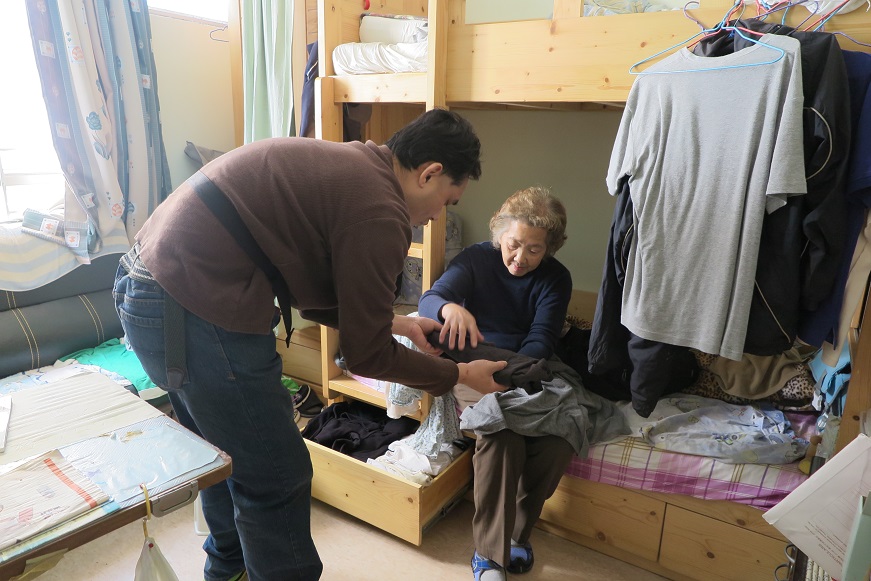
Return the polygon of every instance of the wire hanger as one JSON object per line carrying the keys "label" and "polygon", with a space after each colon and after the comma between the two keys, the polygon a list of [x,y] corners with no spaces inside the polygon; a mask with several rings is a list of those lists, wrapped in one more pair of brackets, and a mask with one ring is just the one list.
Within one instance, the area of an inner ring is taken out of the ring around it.
{"label": "wire hanger", "polygon": [[[778,12],[783,11],[781,22],[781,25],[785,26],[787,15],[792,7],[804,4],[811,0],[782,0],[770,6],[764,3],[762,4],[766,7],[766,11],[759,13],[754,18],[763,22],[768,16]],[[810,12],[812,17],[814,12]]]}
{"label": "wire hanger", "polygon": [[687,11],[689,6],[694,3],[696,6],[700,6],[699,0],[690,0],[683,6],[682,10],[684,17],[696,23],[700,28],[703,33],[706,29],[706,26],[699,20],[693,16]]}
{"label": "wire hanger", "polygon": [[[825,24],[850,1],[846,0],[837,6],[828,14],[821,18],[819,22],[814,29],[816,31],[824,31]],[[829,34],[831,34],[840,36],[858,45],[866,47],[871,47],[871,44],[860,41],[845,33],[840,31],[834,31]],[[871,11],[871,0],[866,0],[866,5],[865,12]]]}
{"label": "wire hanger", "polygon": [[[684,73],[695,72],[700,72],[741,68],[771,64],[777,62],[783,58],[785,51],[779,47],[766,43],[745,33],[760,34],[742,27],[732,26],[725,24],[730,20],[731,16],[739,7],[743,8],[743,0],[737,0],[719,23],[711,29],[702,30],[685,40],[641,60],[632,65],[628,72],[635,75]],[[722,30],[732,31],[748,41],[771,49],[777,53],[776,57],[771,60],[757,63],[749,63],[734,65],[726,65],[710,68],[699,68],[676,71],[635,71],[637,67],[679,47],[683,47],[698,37],[715,33]]]}
{"label": "wire hanger", "polygon": [[858,45],[866,47],[871,47],[871,44],[860,41],[850,36],[845,33],[839,31],[835,31],[830,34],[841,36],[845,38]]}
{"label": "wire hanger", "polygon": [[[844,0],[813,24],[808,26],[807,30],[821,31],[826,23],[848,4],[853,0]],[[871,0],[866,0],[867,7],[864,12],[868,12],[871,7]],[[841,35],[859,44],[863,44],[843,33]]]}
{"label": "wire hanger", "polygon": [[215,33],[227,31],[228,25],[224,25],[223,27],[216,28],[210,31],[209,36],[211,40],[224,43],[228,43],[230,40],[215,37]]}

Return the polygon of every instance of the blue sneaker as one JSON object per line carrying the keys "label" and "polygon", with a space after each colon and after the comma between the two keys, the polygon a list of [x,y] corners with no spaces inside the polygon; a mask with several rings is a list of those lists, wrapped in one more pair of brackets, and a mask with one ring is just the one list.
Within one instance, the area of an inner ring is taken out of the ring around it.
{"label": "blue sneaker", "polygon": [[471,566],[475,581],[480,581],[483,573],[487,571],[498,571],[501,575],[501,579],[505,579],[505,574],[503,568],[493,561],[482,557],[475,550],[475,552],[471,561]]}
{"label": "blue sneaker", "polygon": [[509,564],[506,570],[513,574],[520,574],[528,572],[532,568],[534,561],[533,551],[530,542],[519,546],[511,546],[510,551]]}

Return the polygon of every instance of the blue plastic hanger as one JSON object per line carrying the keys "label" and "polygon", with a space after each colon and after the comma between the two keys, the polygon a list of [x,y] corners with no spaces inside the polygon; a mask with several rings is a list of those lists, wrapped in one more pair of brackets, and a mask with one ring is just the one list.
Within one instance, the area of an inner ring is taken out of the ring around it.
{"label": "blue plastic hanger", "polygon": [[[631,65],[628,71],[631,74],[639,75],[646,73],[633,70],[640,65],[652,60],[676,48],[684,46],[690,43],[691,41],[700,36],[714,33],[721,29],[724,25],[728,16],[737,4],[735,4],[717,25],[709,29],[704,29],[698,32],[687,39],[672,46],[662,50]],[[683,10],[686,16],[686,5]],[[693,19],[700,24],[697,20]]]}
{"label": "blue plastic hanger", "polygon": [[[779,47],[764,42],[756,38],[753,38],[745,34],[740,28],[723,24],[728,15],[714,28],[702,31],[681,42],[637,62],[630,67],[628,73],[636,75],[659,74],[668,74],[711,71],[751,67],[772,64],[777,62],[783,58],[785,51]],[[733,65],[725,65],[717,67],[707,68],[699,68],[674,71],[634,71],[636,67],[676,48],[684,46],[701,35],[714,33],[722,30],[731,31],[749,42],[769,48],[776,52],[777,56],[771,60],[755,63],[748,63]]]}

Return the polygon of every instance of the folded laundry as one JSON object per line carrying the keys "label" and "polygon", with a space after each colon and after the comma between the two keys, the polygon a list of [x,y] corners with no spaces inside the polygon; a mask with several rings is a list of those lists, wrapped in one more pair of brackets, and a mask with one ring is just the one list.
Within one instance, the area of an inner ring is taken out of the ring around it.
{"label": "folded laundry", "polygon": [[479,342],[477,347],[466,346],[463,350],[449,348],[447,341],[443,343],[439,341],[439,331],[434,331],[428,335],[427,340],[432,344],[442,349],[445,356],[459,363],[466,363],[476,360],[507,361],[508,365],[503,369],[493,374],[494,380],[502,385],[524,388],[528,394],[536,393],[542,390],[541,382],[553,380],[553,376],[546,359],[537,359],[508,350],[499,348],[489,343]]}

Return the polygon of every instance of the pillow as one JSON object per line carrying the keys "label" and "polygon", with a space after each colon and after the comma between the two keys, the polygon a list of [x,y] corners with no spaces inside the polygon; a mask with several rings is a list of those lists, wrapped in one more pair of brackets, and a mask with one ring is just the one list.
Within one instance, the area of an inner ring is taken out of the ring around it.
{"label": "pillow", "polygon": [[361,43],[378,42],[390,44],[403,43],[415,43],[427,40],[428,32],[428,22],[426,18],[420,17],[395,15],[363,14],[360,25],[359,35]]}
{"label": "pillow", "polygon": [[119,374],[131,382],[139,392],[156,387],[147,375],[135,353],[127,349],[118,338],[113,338],[95,347],[80,350],[59,358],[60,362],[72,359],[83,365],[93,365]]}

